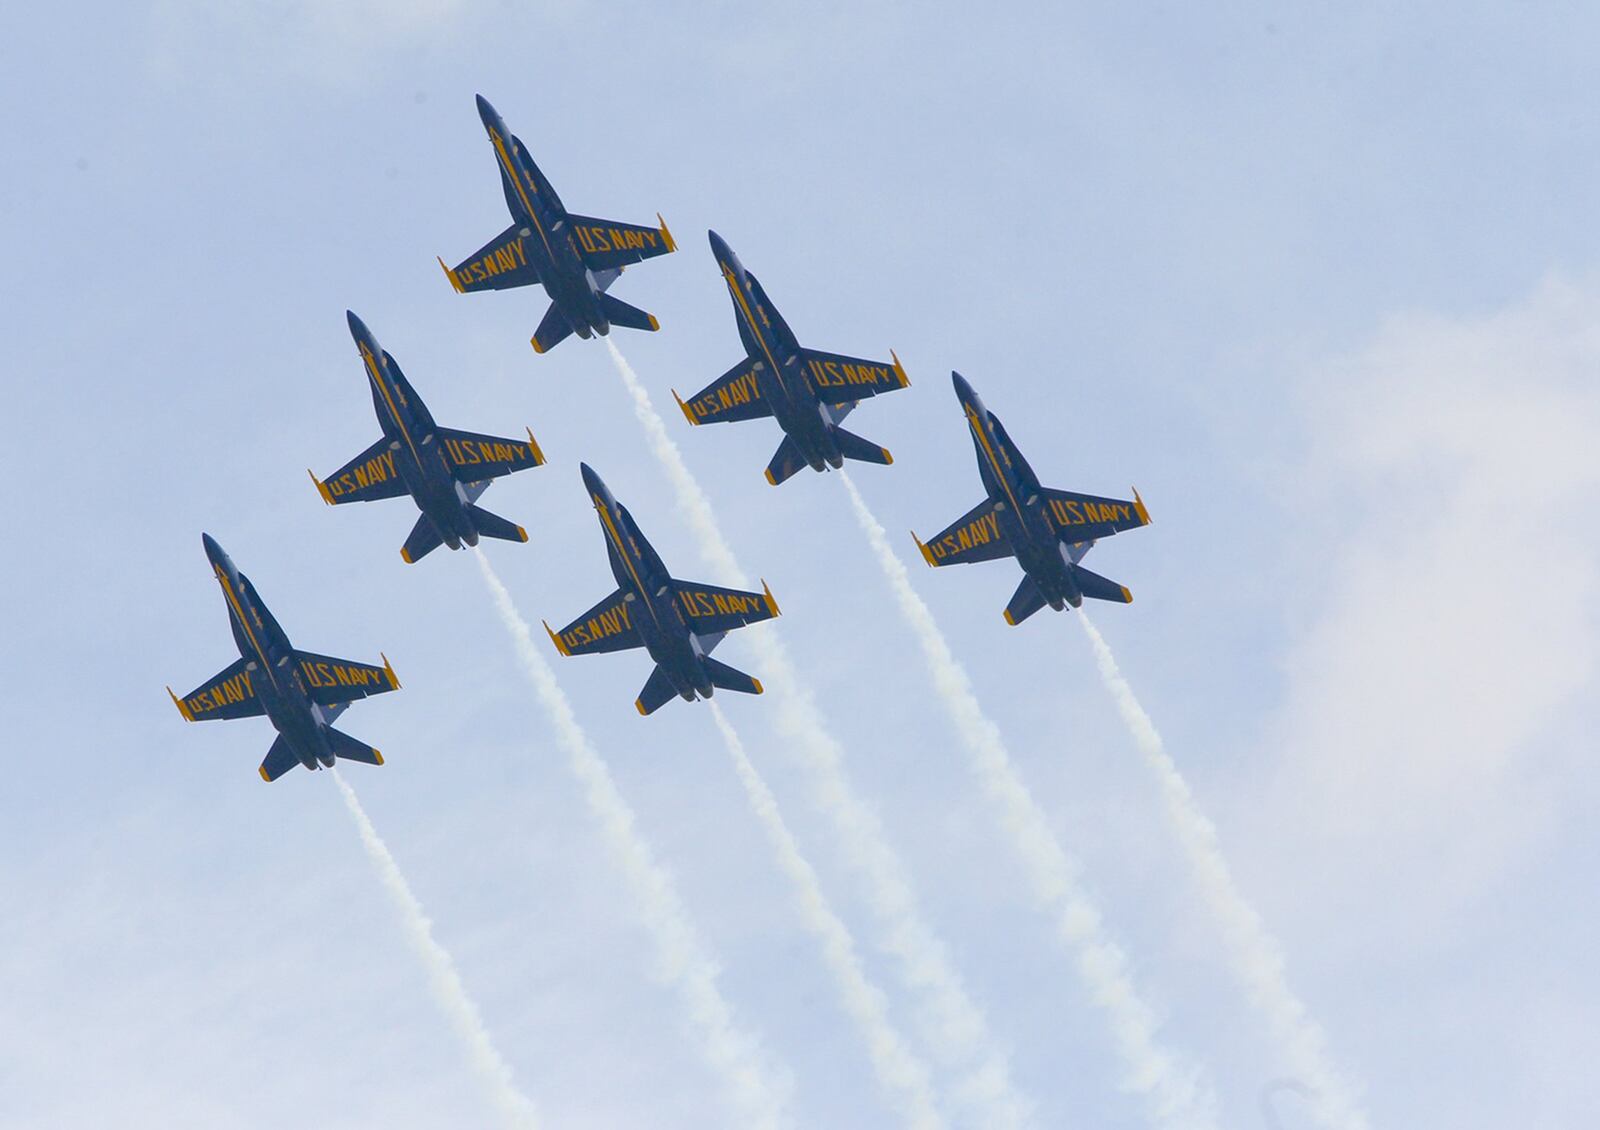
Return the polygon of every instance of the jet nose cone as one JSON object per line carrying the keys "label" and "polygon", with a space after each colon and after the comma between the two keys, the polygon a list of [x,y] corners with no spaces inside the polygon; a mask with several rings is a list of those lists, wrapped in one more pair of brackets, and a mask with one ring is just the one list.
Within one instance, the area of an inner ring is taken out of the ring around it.
{"label": "jet nose cone", "polygon": [[494,126],[499,116],[492,105],[479,93],[475,98],[477,108],[480,118],[486,127]]}
{"label": "jet nose cone", "polygon": [[226,555],[217,541],[208,534],[203,532],[202,537],[203,548],[209,560],[216,564],[220,564],[226,560]]}
{"label": "jet nose cone", "polygon": [[353,337],[360,338],[370,336],[370,332],[364,323],[353,311],[347,310],[347,323]]}
{"label": "jet nose cone", "polygon": [[952,371],[952,379],[954,388],[959,398],[964,402],[974,400],[976,395],[971,385],[957,371]]}
{"label": "jet nose cone", "polygon": [[580,463],[580,470],[583,481],[587,489],[591,494],[600,493],[605,493],[604,483],[593,469],[587,463]]}
{"label": "jet nose cone", "polygon": [[709,242],[714,254],[720,259],[729,259],[732,254],[731,249],[724,239],[714,230],[708,230],[708,236]]}

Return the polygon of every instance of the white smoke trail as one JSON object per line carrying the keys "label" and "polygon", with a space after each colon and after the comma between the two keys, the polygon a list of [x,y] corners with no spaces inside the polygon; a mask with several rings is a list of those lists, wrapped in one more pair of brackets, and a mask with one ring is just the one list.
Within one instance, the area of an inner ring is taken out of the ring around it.
{"label": "white smoke trail", "polygon": [[1287,983],[1283,950],[1238,887],[1221,848],[1214,825],[1201,811],[1183,775],[1165,750],[1163,740],[1120,671],[1105,639],[1081,610],[1078,617],[1092,645],[1102,677],[1140,751],[1159,782],[1169,824],[1190,861],[1203,894],[1224,935],[1236,971],[1254,1005],[1263,1011],[1292,1071],[1308,1086],[1307,1097],[1317,1121],[1338,1130],[1366,1130],[1370,1123],[1350,1087],[1327,1054],[1325,1034]]}
{"label": "white smoke trail", "polygon": [[[764,682],[775,701],[778,729],[793,741],[811,778],[817,805],[833,824],[845,854],[864,881],[882,946],[897,959],[901,980],[918,1001],[919,1027],[941,1065],[960,1076],[951,1093],[985,1128],[1012,1130],[1033,1125],[1033,1102],[1015,1090],[1006,1056],[997,1046],[982,1011],[970,997],[943,944],[923,916],[903,865],[889,843],[876,814],[857,794],[843,767],[843,750],[823,725],[822,712],[779,639],[769,631],[749,632],[749,645],[756,654]],[[748,581],[721,532],[708,500],[688,469],[637,376],[608,337],[607,344],[653,452],[663,466],[708,567],[728,581]]]}
{"label": "white smoke trail", "polygon": [[536,648],[531,629],[482,552],[474,550],[481,572],[528,675],[570,760],[571,769],[585,790],[586,800],[628,882],[643,919],[656,944],[659,975],[680,992],[705,1059],[724,1082],[741,1127],[775,1128],[789,1125],[786,1071],[781,1084],[770,1077],[758,1042],[739,1027],[717,983],[718,969],[695,929],[670,877],[637,831],[633,812],[618,790],[608,768],[577,721],[549,665]]}
{"label": "white smoke trail", "polygon": [[872,546],[906,619],[917,637],[939,695],[973,756],[973,768],[987,793],[997,803],[1024,862],[1036,898],[1055,915],[1059,936],[1074,949],[1078,974],[1109,1021],[1117,1050],[1128,1072],[1126,1085],[1144,1096],[1157,1123],[1167,1128],[1216,1126],[1215,1101],[1198,1068],[1187,1065],[1158,1043],[1156,1017],[1134,986],[1123,950],[1105,934],[1100,912],[1079,884],[1080,867],[1060,845],[1046,818],[1015,771],[998,729],[983,712],[963,668],[954,656],[924,601],[913,590],[905,566],[889,545],[886,534],[847,474],[840,472],[857,519]]}
{"label": "white smoke trail", "polygon": [[746,754],[741,738],[714,700],[709,706],[750,804],[765,828],[782,868],[796,886],[797,899],[805,926],[821,941],[825,961],[836,982],[845,1007],[864,1037],[878,1082],[889,1093],[899,1115],[912,1127],[934,1130],[945,1125],[935,1106],[927,1067],[915,1056],[888,1018],[886,997],[868,980],[847,927],[827,903],[814,869],[802,854],[769,789]]}
{"label": "white smoke trail", "polygon": [[447,951],[434,939],[430,922],[399,869],[397,863],[378,834],[351,787],[335,767],[331,772],[358,830],[359,836],[384,886],[400,912],[410,942],[425,964],[432,993],[460,1038],[465,1042],[470,1064],[486,1086],[494,1106],[498,1109],[506,1126],[529,1130],[539,1125],[532,1102],[515,1086],[510,1068],[497,1051],[477,1007],[468,994]]}

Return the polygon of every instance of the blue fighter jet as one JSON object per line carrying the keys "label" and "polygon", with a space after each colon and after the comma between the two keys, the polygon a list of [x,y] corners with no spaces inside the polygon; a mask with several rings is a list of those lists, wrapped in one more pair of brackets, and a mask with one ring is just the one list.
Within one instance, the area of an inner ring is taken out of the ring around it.
{"label": "blue fighter jet", "polygon": [[260,776],[270,783],[298,764],[312,770],[333,766],[337,758],[382,766],[380,752],[330,725],[354,700],[398,689],[399,684],[386,658],[381,667],[294,649],[246,576],[240,573],[215,540],[203,534],[204,549],[225,596],[230,624],[241,657],[181,699],[167,691],[186,721],[227,720],[265,715],[279,733],[259,769]]}
{"label": "blue fighter jet", "polygon": [[325,502],[332,505],[410,495],[422,513],[400,552],[404,562],[412,564],[442,544],[476,546],[481,536],[526,543],[525,529],[476,505],[492,478],[544,464],[544,457],[529,429],[526,442],[439,427],[391,355],[383,350],[370,330],[353,312],[347,311],[348,326],[360,352],[383,434],[380,439],[323,481],[307,470]]}
{"label": "blue fighter jet", "polygon": [[930,567],[1016,557],[1026,574],[1003,615],[1007,623],[1015,626],[1047,604],[1058,612],[1067,603],[1077,609],[1085,598],[1131,603],[1130,590],[1077,564],[1098,539],[1150,523],[1149,515],[1136,490],[1131,502],[1045,488],[1008,435],[1000,420],[985,408],[975,391],[958,373],[952,373],[954,386],[974,442],[981,479],[988,493],[984,501],[926,543],[917,538],[918,547]]}
{"label": "blue fighter jet", "polygon": [[754,275],[747,271],[725,241],[713,230],[708,238],[733,302],[737,324],[747,357],[686,402],[673,393],[690,425],[774,417],[786,435],[765,472],[769,484],[778,485],[807,465],[819,472],[830,466],[838,469],[846,458],[885,465],[893,462],[889,451],[838,426],[861,399],[907,387],[908,379],[894,351],[888,364],[803,348]]}
{"label": "blue fighter jet", "polygon": [[556,648],[564,657],[645,647],[656,666],[635,703],[640,714],[649,715],[677,695],[687,701],[712,697],[714,687],[755,695],[763,692],[757,679],[711,658],[710,653],[729,631],[778,616],[780,611],[765,584],[761,593],[722,588],[673,578],[626,508],[617,503],[599,476],[585,464],[581,466],[583,480],[604,532],[610,564],[619,588],[557,633],[544,624]]}
{"label": "blue fighter jet", "polygon": [[677,250],[671,235],[658,213],[658,227],[635,225],[569,213],[520,140],[511,134],[494,108],[480,94],[476,105],[492,145],[512,221],[511,226],[453,269],[439,262],[458,293],[505,289],[542,283],[552,303],[532,339],[533,349],[543,354],[574,331],[581,338],[607,335],[612,325],[650,331],[659,329],[655,317],[606,293],[627,265]]}

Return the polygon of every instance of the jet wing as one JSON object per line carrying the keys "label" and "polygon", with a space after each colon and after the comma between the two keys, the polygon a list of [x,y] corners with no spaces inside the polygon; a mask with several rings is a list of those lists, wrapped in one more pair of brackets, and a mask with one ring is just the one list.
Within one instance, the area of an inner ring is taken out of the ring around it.
{"label": "jet wing", "polygon": [[536,268],[529,263],[525,240],[533,237],[521,235],[521,225],[515,223],[453,269],[439,262],[458,293],[505,289],[530,285],[541,281]]}
{"label": "jet wing", "polygon": [[746,357],[727,372],[696,394],[687,403],[677,397],[680,407],[691,424],[744,421],[773,415],[769,402],[762,398],[756,366],[765,364]]}
{"label": "jet wing", "polygon": [[182,698],[172,695],[175,704],[187,721],[228,720],[264,715],[265,709],[254,689],[255,671],[247,669],[247,660],[241,658],[228,666]]}
{"label": "jet wing", "polygon": [[800,355],[811,384],[819,399],[827,404],[843,404],[907,387],[908,379],[896,355],[891,351],[892,362],[887,363],[856,358],[815,350],[801,348]]}
{"label": "jet wing", "polygon": [[572,225],[572,232],[585,265],[595,271],[617,268],[675,251],[676,245],[664,222],[658,214],[659,227],[631,224],[568,213],[567,221]]}
{"label": "jet wing", "polygon": [[492,436],[446,428],[436,428],[436,441],[442,444],[452,475],[460,482],[479,482],[545,464],[544,456],[529,430],[525,441]]}
{"label": "jet wing", "polygon": [[994,501],[988,498],[926,543],[917,538],[918,546],[929,566],[937,566],[993,560],[1014,555],[1011,546],[1001,534]]}
{"label": "jet wing", "polygon": [[645,646],[633,620],[637,602],[619,588],[557,633],[545,626],[560,654],[567,656],[618,651]]}
{"label": "jet wing", "polygon": [[674,579],[673,584],[678,604],[691,630],[699,637],[721,633],[779,616],[779,608],[763,582],[763,592],[753,592],[718,587]]}
{"label": "jet wing", "polygon": [[333,706],[397,689],[400,685],[387,659],[381,667],[334,657],[296,650],[294,654],[306,692],[313,702],[323,706]]}
{"label": "jet wing", "polygon": [[396,467],[393,453],[385,439],[381,438],[323,481],[311,476],[325,502],[331,505],[360,501],[370,501],[399,497],[408,493]]}
{"label": "jet wing", "polygon": [[1045,488],[1041,491],[1048,517],[1063,542],[1072,543],[1088,541],[1110,536],[1121,531],[1149,524],[1149,514],[1137,493],[1132,501],[1101,497]]}

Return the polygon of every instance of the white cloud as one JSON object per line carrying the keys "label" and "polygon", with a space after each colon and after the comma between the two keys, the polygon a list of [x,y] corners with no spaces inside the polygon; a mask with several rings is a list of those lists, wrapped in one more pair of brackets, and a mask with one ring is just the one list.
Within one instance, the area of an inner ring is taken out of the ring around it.
{"label": "white cloud", "polygon": [[[1582,714],[1593,721],[1600,536],[1595,439],[1600,427],[1600,290],[1554,280],[1506,311],[1468,322],[1410,315],[1393,320],[1369,349],[1319,374],[1311,400],[1313,438],[1292,493],[1307,547],[1323,557],[1312,569],[1311,623],[1289,655],[1287,699],[1270,752],[1280,758],[1265,820],[1299,839],[1311,882],[1346,939],[1363,930],[1414,929],[1421,937],[1525,857],[1565,787],[1554,752]],[[1386,902],[1407,913],[1384,915]]]}

